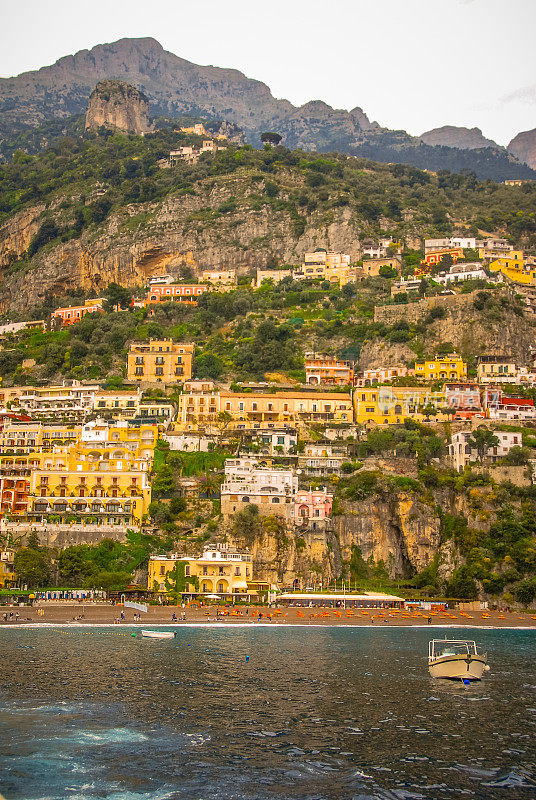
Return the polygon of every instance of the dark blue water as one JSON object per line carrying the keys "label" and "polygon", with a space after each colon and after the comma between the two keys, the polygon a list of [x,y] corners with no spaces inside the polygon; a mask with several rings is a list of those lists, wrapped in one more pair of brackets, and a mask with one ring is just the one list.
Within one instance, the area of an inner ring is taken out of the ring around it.
{"label": "dark blue water", "polygon": [[474,636],[488,651],[492,669],[483,682],[468,686],[432,681],[426,667],[427,641],[432,632],[420,629],[246,628],[181,629],[172,641],[132,638],[128,629],[0,629],[2,667],[0,679],[1,723],[0,793],[8,800],[82,800],[100,798],[119,800],[282,800],[297,799],[410,800],[425,798],[526,798],[536,795],[536,633],[532,631],[449,631],[449,636]]}

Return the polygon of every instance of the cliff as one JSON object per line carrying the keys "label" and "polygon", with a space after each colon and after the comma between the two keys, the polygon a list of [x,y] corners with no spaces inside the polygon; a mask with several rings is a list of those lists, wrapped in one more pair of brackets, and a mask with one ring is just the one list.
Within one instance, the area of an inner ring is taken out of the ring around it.
{"label": "cliff", "polygon": [[99,82],[90,95],[85,118],[85,129],[98,128],[102,126],[117,129],[127,133],[140,135],[150,132],[152,128],[149,122],[149,105],[146,97],[134,87],[129,84],[119,81],[105,80]]}
{"label": "cliff", "polygon": [[478,127],[470,128],[446,125],[441,127],[430,130],[422,134],[419,138],[426,144],[434,146],[443,146],[468,150],[491,147],[493,148],[502,149],[496,142],[483,136],[482,132]]}
{"label": "cliff", "polygon": [[520,161],[535,169],[536,167],[536,128],[531,130],[519,133],[507,146],[507,150],[515,156]]}

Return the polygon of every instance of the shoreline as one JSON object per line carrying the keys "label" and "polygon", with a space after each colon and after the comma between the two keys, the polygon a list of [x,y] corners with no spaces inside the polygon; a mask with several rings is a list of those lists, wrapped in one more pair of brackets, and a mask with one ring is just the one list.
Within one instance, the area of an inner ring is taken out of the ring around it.
{"label": "shoreline", "polygon": [[[353,627],[388,628],[401,627],[498,629],[503,628],[521,628],[536,631],[536,613],[503,612],[493,611],[457,612],[395,611],[388,609],[339,609],[292,607],[278,609],[258,606],[226,608],[207,606],[183,608],[179,606],[148,606],[137,620],[137,610],[116,605],[94,605],[81,603],[76,605],[42,605],[31,607],[0,607],[0,628],[81,628],[104,627],[133,629],[158,626],[168,629],[184,627],[260,627],[267,628],[301,627],[305,628],[338,627]],[[11,619],[3,619],[6,614],[12,614]],[[171,619],[175,613],[177,620]]]}
{"label": "shoreline", "polygon": [[509,630],[531,630],[536,631],[536,625],[495,625],[455,623],[440,623],[424,624],[420,623],[396,624],[374,624],[370,623],[356,624],[349,623],[341,625],[334,623],[323,623],[311,624],[300,622],[233,622],[199,621],[201,622],[171,623],[130,623],[60,622],[53,622],[47,623],[39,622],[0,623],[0,629],[50,630],[59,629],[85,629],[108,628],[117,629],[118,633],[125,628],[129,631],[162,628],[170,629],[213,628],[261,628],[274,629],[298,628],[315,629],[335,628],[356,629],[365,628],[375,630],[406,628],[435,630],[442,629]]}

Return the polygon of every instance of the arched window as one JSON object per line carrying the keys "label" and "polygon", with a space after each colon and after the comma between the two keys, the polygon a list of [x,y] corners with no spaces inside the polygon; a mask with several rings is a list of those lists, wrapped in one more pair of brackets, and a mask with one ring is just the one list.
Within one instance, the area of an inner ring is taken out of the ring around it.
{"label": "arched window", "polygon": [[247,496],[243,496],[242,498],[242,502],[247,503],[249,503],[250,502],[250,498]]}
{"label": "arched window", "polygon": [[272,499],[272,503],[280,503],[280,498],[278,497],[273,497]]}

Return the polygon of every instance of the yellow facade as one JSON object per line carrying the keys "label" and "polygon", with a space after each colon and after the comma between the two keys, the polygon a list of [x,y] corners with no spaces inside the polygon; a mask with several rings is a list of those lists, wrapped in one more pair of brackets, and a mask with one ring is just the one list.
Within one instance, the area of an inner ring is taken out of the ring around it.
{"label": "yellow facade", "polygon": [[217,594],[221,596],[238,596],[248,594],[248,581],[252,581],[252,556],[247,552],[241,552],[225,545],[205,547],[201,557],[156,556],[149,558],[147,590],[167,595],[170,590],[166,584],[166,577],[169,586],[174,587],[173,577],[169,574],[174,571],[178,561],[180,564],[180,570],[184,577],[183,584],[180,588],[185,594]]}
{"label": "yellow facade", "polygon": [[490,263],[490,271],[499,272],[513,282],[525,285],[532,285],[536,284],[536,270],[525,269],[523,255],[523,251],[510,251],[507,256],[501,256]]}
{"label": "yellow facade", "polygon": [[132,391],[108,391],[102,390],[95,393],[93,408],[97,413],[115,417],[132,418],[138,413],[141,395],[141,391],[139,388]]}
{"label": "yellow facade", "polygon": [[6,588],[16,583],[16,574],[14,568],[14,564],[15,552],[12,550],[5,550],[0,553],[0,589]]}
{"label": "yellow facade", "polygon": [[315,278],[329,281],[330,283],[337,284],[341,288],[348,283],[356,281],[356,268],[350,265],[350,256],[346,254],[329,252],[321,250],[311,253],[305,253],[304,258],[304,264],[293,272],[294,279],[311,279]]}
{"label": "yellow facade", "polygon": [[259,393],[237,393],[226,391],[203,391],[181,394],[177,419],[179,429],[191,430],[209,425],[219,426],[223,416],[226,427],[237,428],[255,427],[263,423],[270,425],[274,423],[297,425],[301,423],[331,421],[329,422],[351,423],[353,419],[351,394],[342,392],[281,392],[269,394]]}
{"label": "yellow facade", "polygon": [[[152,495],[149,478],[158,432],[157,426],[150,424],[129,428],[126,422],[109,426],[100,419],[82,426],[48,426],[25,423],[10,427],[3,434],[0,462],[3,510],[13,513],[25,513],[30,521],[45,519],[66,523],[74,521],[87,523],[139,525],[147,515]],[[16,492],[10,492],[10,475],[17,479]],[[16,502],[22,507],[7,508]]]}
{"label": "yellow facade", "polygon": [[428,360],[415,362],[415,377],[421,378],[428,381],[442,380],[446,379],[451,380],[455,379],[460,380],[467,377],[467,365],[459,355],[453,354],[441,358],[437,357],[433,360]]}
{"label": "yellow facade", "polygon": [[[402,424],[405,418],[410,418],[419,422],[430,420],[443,421],[451,417],[442,410],[446,407],[445,392],[433,392],[423,387],[416,388],[379,386],[381,387],[357,389],[354,392],[354,406],[355,422],[365,424]],[[433,406],[438,413],[427,418],[423,412],[427,406]]]}
{"label": "yellow facade", "polygon": [[151,339],[147,342],[135,342],[131,344],[127,359],[127,379],[143,382],[182,383],[191,378],[194,352],[194,344],[175,343],[171,340],[155,340]]}

